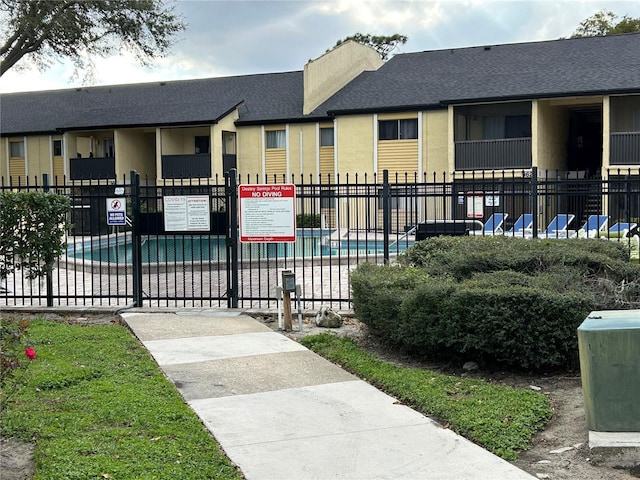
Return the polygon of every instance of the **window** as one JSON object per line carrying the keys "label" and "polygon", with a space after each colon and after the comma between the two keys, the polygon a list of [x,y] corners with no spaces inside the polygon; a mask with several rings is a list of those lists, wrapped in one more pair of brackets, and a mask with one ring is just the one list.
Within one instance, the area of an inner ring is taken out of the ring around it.
{"label": "window", "polygon": [[531,123],[529,115],[509,115],[505,116],[489,116],[483,118],[483,139],[487,140],[515,138],[524,138],[531,137]]}
{"label": "window", "polygon": [[378,130],[379,140],[418,139],[418,123],[417,119],[403,119],[401,120],[387,120],[379,121]]}
{"label": "window", "polygon": [[53,140],[53,155],[56,156],[62,156],[62,140],[57,139],[59,140]]}
{"label": "window", "polygon": [[281,148],[285,148],[286,139],[285,130],[274,130],[272,131],[267,131],[266,136],[267,148],[270,149]]}
{"label": "window", "polygon": [[634,125],[635,131],[640,132],[640,108],[639,108],[635,110],[634,119]]}
{"label": "window", "polygon": [[18,142],[10,142],[10,156],[13,157],[24,157],[24,144],[23,140]]}
{"label": "window", "polygon": [[331,128],[320,128],[320,146],[334,146],[334,130],[331,126]]}
{"label": "window", "polygon": [[207,154],[211,152],[209,150],[210,146],[210,136],[195,136],[195,154]]}

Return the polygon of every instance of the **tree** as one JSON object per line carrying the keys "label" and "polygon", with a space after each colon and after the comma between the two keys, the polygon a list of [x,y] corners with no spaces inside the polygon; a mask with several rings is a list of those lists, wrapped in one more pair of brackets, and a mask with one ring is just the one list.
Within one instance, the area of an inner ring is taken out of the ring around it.
{"label": "tree", "polygon": [[92,66],[90,56],[105,57],[125,49],[133,52],[140,63],[147,66],[153,59],[164,56],[172,44],[174,35],[187,27],[173,12],[173,8],[165,7],[162,0],[0,0],[0,77],[24,58],[31,58],[41,70],[47,68],[54,59],[70,58],[78,70]]}
{"label": "tree", "polygon": [[387,60],[392,51],[396,49],[400,45],[405,45],[409,37],[397,33],[389,36],[379,36],[357,33],[337,41],[333,48],[334,48],[349,40],[352,40],[372,48],[377,51],[383,60]]}
{"label": "tree", "polygon": [[640,32],[640,18],[633,18],[626,15],[617,21],[619,17],[611,11],[604,9],[582,21],[580,25],[572,35],[572,38],[583,37],[601,36],[617,34]]}

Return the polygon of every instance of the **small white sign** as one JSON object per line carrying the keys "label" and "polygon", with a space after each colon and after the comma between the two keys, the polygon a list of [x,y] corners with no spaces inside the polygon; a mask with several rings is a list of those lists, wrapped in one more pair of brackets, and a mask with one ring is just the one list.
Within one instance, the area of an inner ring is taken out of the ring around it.
{"label": "small white sign", "polygon": [[126,198],[106,198],[107,218],[107,225],[120,226],[126,225]]}
{"label": "small white sign", "polygon": [[205,195],[195,195],[191,196],[163,196],[165,231],[210,231],[210,207],[209,196]]}

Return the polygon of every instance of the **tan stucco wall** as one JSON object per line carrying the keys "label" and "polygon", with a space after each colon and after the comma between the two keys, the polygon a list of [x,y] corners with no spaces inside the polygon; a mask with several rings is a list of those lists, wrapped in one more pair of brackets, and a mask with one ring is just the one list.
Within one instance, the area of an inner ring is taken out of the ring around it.
{"label": "tan stucco wall", "polygon": [[8,145],[9,139],[5,137],[0,139],[0,178],[5,178],[6,180],[7,174],[7,164],[8,160],[7,157]]}
{"label": "tan stucco wall", "polygon": [[353,174],[357,173],[361,175],[366,172],[370,174],[374,173],[374,121],[372,115],[354,115],[352,116],[342,116],[337,119],[337,155],[338,171],[341,175],[346,173]]}
{"label": "tan stucco wall", "polygon": [[[238,116],[237,110],[234,111],[222,119],[216,124],[211,126],[211,133],[210,144],[212,168],[212,178],[215,178],[217,174],[219,178],[223,178],[224,173],[223,170],[223,131],[236,132],[236,127],[234,123]],[[238,137],[236,134],[236,142]]]}
{"label": "tan stucco wall", "polygon": [[442,174],[441,173],[453,170],[453,163],[449,166],[449,150],[450,146],[449,135],[449,114],[447,110],[435,110],[423,112],[422,129],[422,147],[423,151],[422,168],[422,172]]}
{"label": "tan stucco wall", "polygon": [[[170,128],[162,129],[161,134],[161,143],[162,149],[161,154],[167,155],[188,154],[195,154],[195,136],[211,136],[211,131],[209,126],[202,126],[200,127]],[[210,138],[210,145],[212,144]]]}
{"label": "tan stucco wall", "polygon": [[147,176],[152,177],[156,176],[155,134],[155,130],[128,129],[114,131],[115,146],[116,172],[119,179],[124,174],[128,176],[131,170],[135,170],[143,177]]}
{"label": "tan stucco wall", "polygon": [[262,149],[264,148],[262,136],[262,130],[260,126],[244,126],[238,128],[237,142],[238,146],[237,160],[238,170],[242,178],[242,182],[246,183],[247,175],[251,175],[253,183],[256,174],[262,175]]}
{"label": "tan stucco wall", "polygon": [[[316,144],[320,142],[317,136],[317,123],[306,123],[304,124],[291,124],[289,127],[289,152],[290,172],[298,177],[301,173],[306,177],[310,174],[317,175],[316,158]],[[332,124],[321,124],[324,129],[332,126]]]}
{"label": "tan stucco wall", "polygon": [[532,166],[536,166],[540,169],[555,170],[563,170],[567,169],[566,160],[567,144],[569,133],[569,110],[562,106],[555,106],[544,100],[535,100],[532,106]]}
{"label": "tan stucco wall", "polygon": [[27,172],[31,180],[37,175],[39,181],[41,180],[44,173],[51,174],[51,162],[50,137],[48,136],[37,136],[27,137],[25,148],[25,153],[27,160]]}
{"label": "tan stucco wall", "polygon": [[358,75],[364,71],[377,70],[383,63],[381,57],[371,48],[351,40],[342,44],[318,58],[307,63],[304,68],[304,113],[308,114]]}

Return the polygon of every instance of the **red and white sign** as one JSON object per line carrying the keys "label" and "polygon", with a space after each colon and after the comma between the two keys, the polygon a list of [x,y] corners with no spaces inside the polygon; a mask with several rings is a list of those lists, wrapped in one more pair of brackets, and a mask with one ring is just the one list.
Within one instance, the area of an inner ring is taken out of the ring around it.
{"label": "red and white sign", "polygon": [[291,184],[256,184],[252,185],[239,185],[240,211],[240,241],[248,243],[255,242],[296,242],[295,193],[295,186]]}

